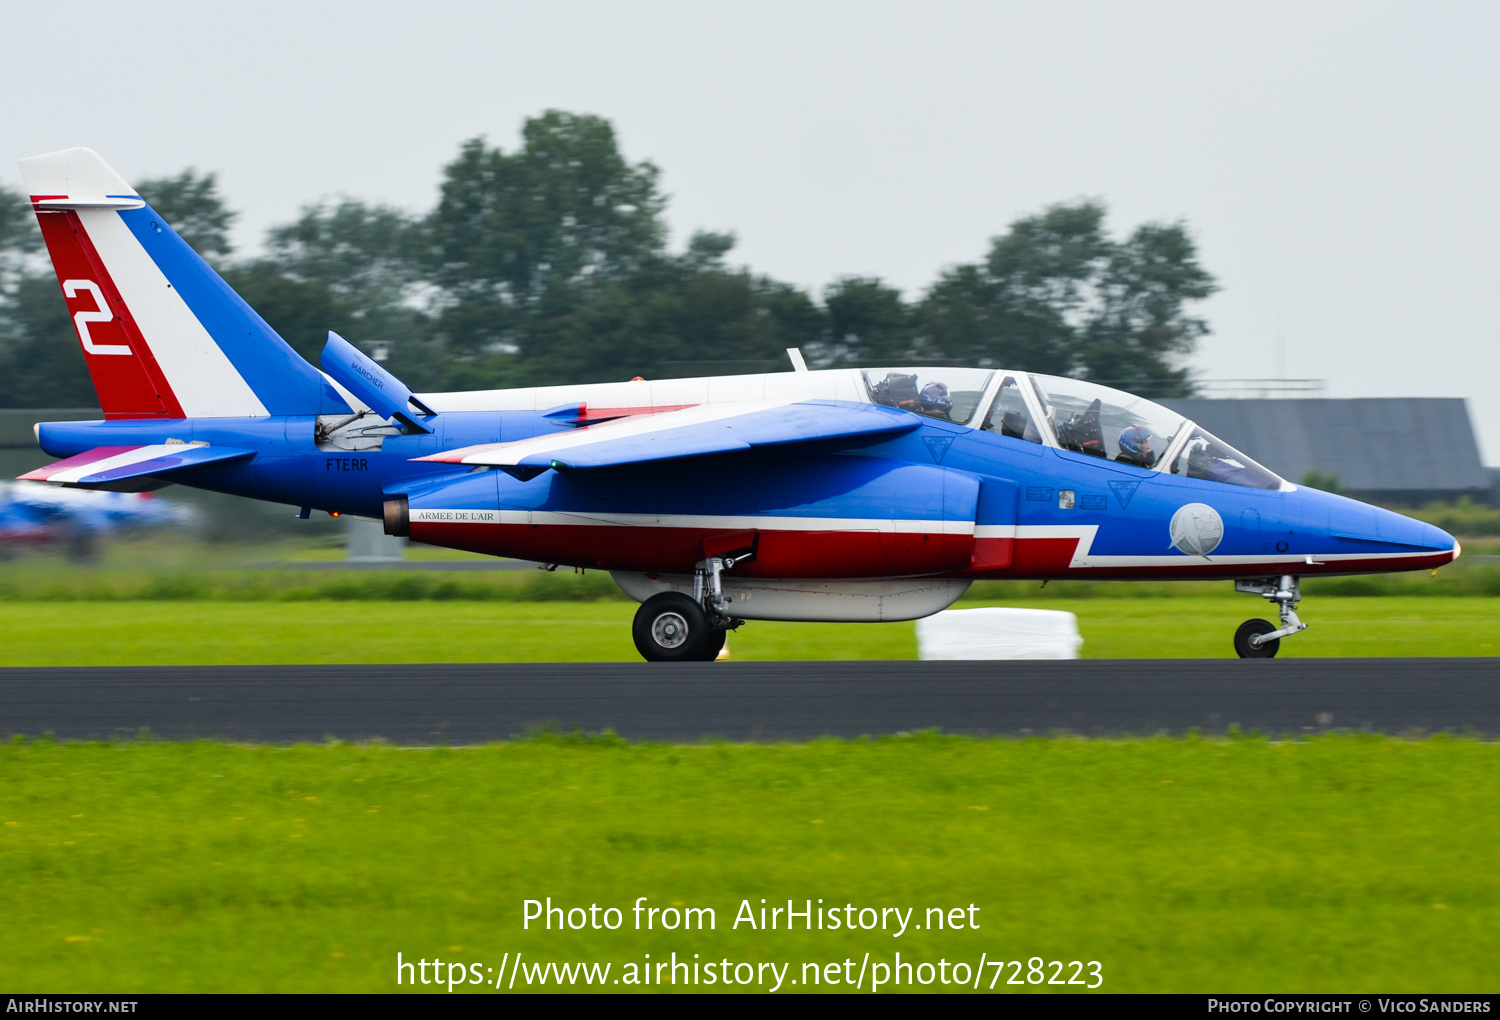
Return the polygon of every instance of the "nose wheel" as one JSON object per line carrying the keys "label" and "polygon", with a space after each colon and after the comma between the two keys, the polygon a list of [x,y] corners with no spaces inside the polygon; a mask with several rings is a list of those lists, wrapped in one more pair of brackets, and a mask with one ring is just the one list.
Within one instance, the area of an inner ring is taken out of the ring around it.
{"label": "nose wheel", "polygon": [[1239,627],[1234,638],[1234,646],[1239,658],[1270,658],[1278,654],[1280,639],[1305,630],[1307,625],[1300,621],[1295,610],[1300,600],[1299,579],[1288,574],[1277,578],[1262,578],[1235,581],[1235,591],[1260,595],[1277,606],[1281,624],[1279,628],[1267,621],[1259,618],[1248,620]]}
{"label": "nose wheel", "polygon": [[1240,658],[1273,658],[1279,649],[1280,638],[1266,638],[1277,628],[1271,623],[1263,619],[1255,618],[1246,621],[1239,626],[1234,637],[1234,648]]}

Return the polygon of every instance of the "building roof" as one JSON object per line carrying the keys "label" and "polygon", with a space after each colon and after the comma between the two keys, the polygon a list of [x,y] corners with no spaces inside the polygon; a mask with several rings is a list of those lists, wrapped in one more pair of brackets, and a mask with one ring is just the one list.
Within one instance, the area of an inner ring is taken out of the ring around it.
{"label": "building roof", "polygon": [[1294,483],[1311,468],[1337,475],[1344,491],[1402,501],[1449,498],[1464,494],[1486,497],[1492,481],[1482,462],[1464,399],[1458,398],[1365,398],[1357,399],[1176,399],[1160,401]]}

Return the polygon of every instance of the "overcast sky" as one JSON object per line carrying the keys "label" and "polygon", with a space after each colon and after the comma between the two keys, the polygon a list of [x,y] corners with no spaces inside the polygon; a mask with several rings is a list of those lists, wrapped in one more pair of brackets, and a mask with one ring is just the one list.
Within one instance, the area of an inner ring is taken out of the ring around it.
{"label": "overcast sky", "polygon": [[[130,181],[192,167],[218,172],[229,203],[242,212],[236,236],[243,250],[319,196],[342,194],[423,210],[434,202],[441,166],[473,135],[511,149],[523,119],[550,107],[600,114],[614,122],[628,157],[660,166],[676,243],[698,228],[736,231],[739,262],[818,291],[838,275],[876,274],[916,296],[945,264],[975,260],[1011,220],[1055,202],[1091,196],[1107,201],[1117,233],[1150,219],[1187,221],[1223,291],[1201,306],[1214,330],[1191,362],[1204,379],[1275,376],[1278,329],[1285,338],[1285,375],[1327,379],[1329,396],[1466,396],[1489,463],[1500,463],[1500,328],[1494,308],[1500,232],[1500,3],[1192,3],[727,2],[365,3],[80,3],[8,17],[0,42],[0,79],[10,100],[0,110],[0,181],[20,186],[14,159],[77,144],[94,148]],[[1431,436],[1391,455],[1418,458]]]}

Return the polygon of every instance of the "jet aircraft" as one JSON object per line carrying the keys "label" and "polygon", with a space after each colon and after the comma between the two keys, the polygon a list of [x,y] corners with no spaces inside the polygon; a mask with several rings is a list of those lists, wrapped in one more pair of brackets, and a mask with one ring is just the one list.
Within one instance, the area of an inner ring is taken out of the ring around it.
{"label": "jet aircraft", "polygon": [[18,547],[65,543],[70,556],[85,560],[95,554],[97,538],[121,528],[190,524],[194,518],[191,508],[152,497],[148,492],[127,493],[72,490],[26,481],[0,486],[0,557],[10,557]]}
{"label": "jet aircraft", "polygon": [[37,440],[58,461],[22,477],[87,488],[139,489],[173,482],[313,510],[383,520],[387,532],[438,546],[609,572],[639,604],[632,632],[641,655],[652,661],[712,660],[729,630],[748,620],[883,621],[916,619],[947,608],[978,579],[1224,579],[1278,607],[1280,627],[1258,618],[1242,624],[1232,642],[1240,657],[1274,657],[1282,639],[1299,632],[1300,577],[1437,568],[1460,555],[1452,535],[1396,513],[1290,483],[1178,413],[1128,393],[1080,380],[992,368],[904,366],[809,371],[794,349],[792,372],[417,395],[354,345],[331,332],[318,369],[299,356],[96,153],[81,147],[22,160],[22,172],[105,415],[102,421],[40,423]]}

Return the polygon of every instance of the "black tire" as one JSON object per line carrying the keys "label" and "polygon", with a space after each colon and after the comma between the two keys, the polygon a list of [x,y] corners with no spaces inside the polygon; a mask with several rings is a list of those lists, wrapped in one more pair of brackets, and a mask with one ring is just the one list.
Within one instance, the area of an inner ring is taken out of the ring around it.
{"label": "black tire", "polygon": [[720,628],[713,628],[711,632],[703,656],[703,661],[716,661],[719,654],[725,644],[727,636],[727,630]]}
{"label": "black tire", "polygon": [[662,662],[702,661],[711,637],[711,628],[705,612],[692,598],[677,592],[664,592],[653,596],[643,603],[635,615],[632,630],[634,641],[639,652],[647,661]]}
{"label": "black tire", "polygon": [[1252,635],[1263,635],[1271,633],[1278,629],[1273,623],[1257,618],[1246,621],[1240,625],[1234,636],[1234,646],[1239,658],[1274,658],[1279,648],[1280,638],[1265,641],[1257,646],[1252,646],[1250,639]]}

